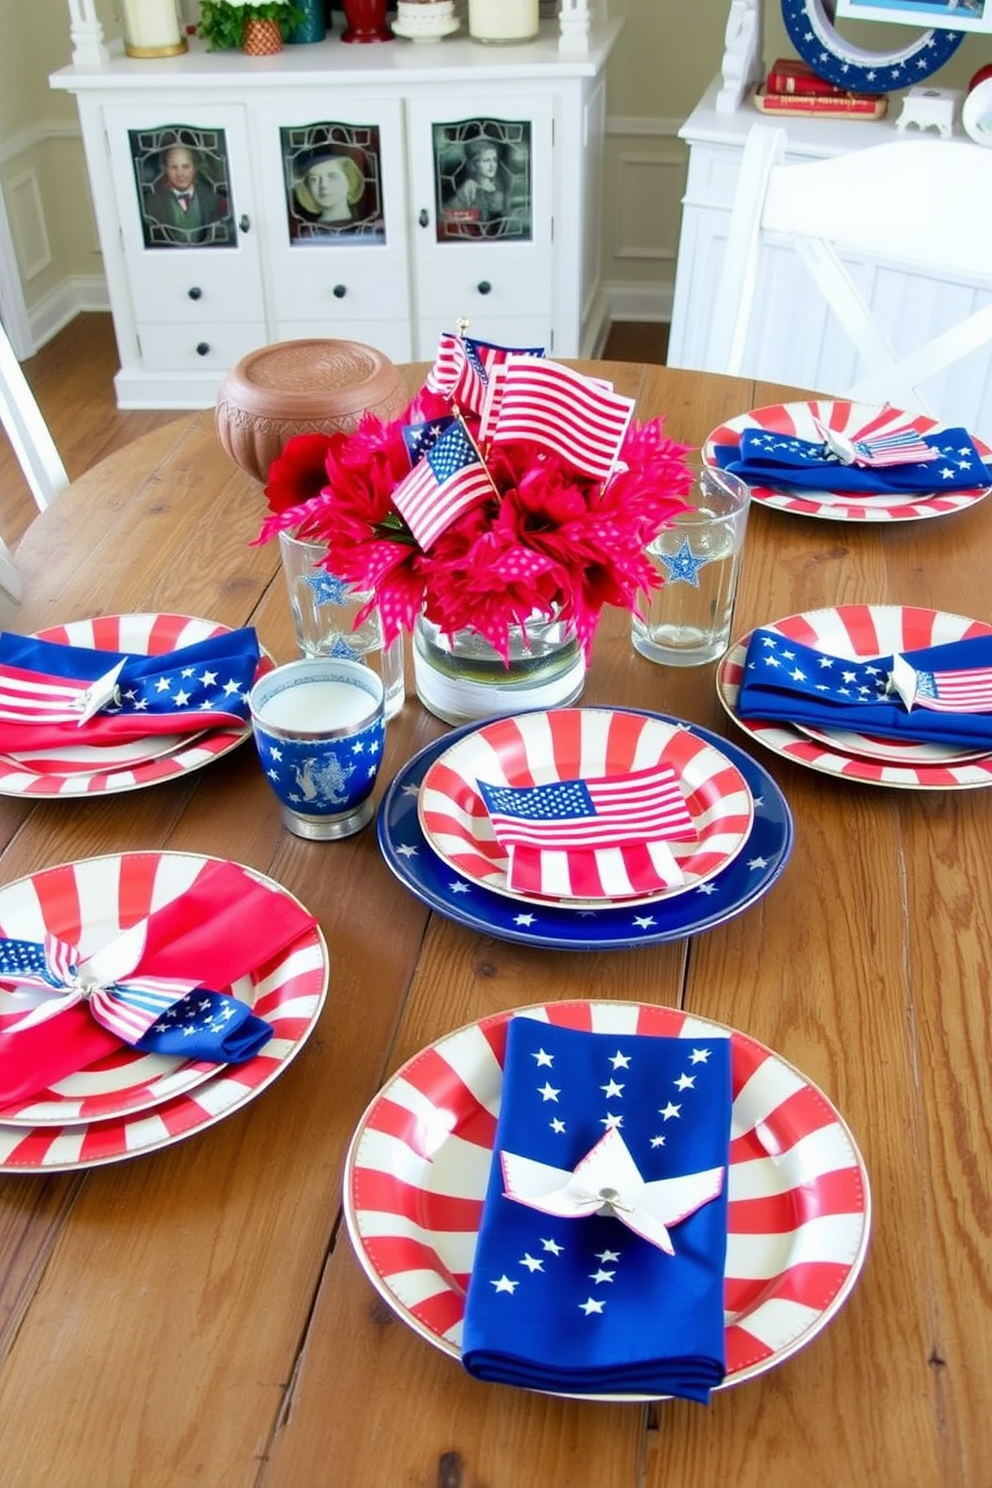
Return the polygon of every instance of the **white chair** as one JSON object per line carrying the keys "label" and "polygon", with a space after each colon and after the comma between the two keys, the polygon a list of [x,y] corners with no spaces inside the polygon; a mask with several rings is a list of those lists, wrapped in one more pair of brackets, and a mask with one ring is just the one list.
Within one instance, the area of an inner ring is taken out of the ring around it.
{"label": "white chair", "polygon": [[[752,329],[757,304],[775,290],[758,284],[770,262],[763,245],[793,249],[858,353],[854,376],[849,386],[817,387],[823,393],[935,413],[920,385],[992,340],[992,259],[992,151],[965,141],[928,138],[902,139],[807,163],[783,163],[788,137],[783,129],[756,123],[746,140],[706,355],[706,370],[783,379],[755,362],[753,346],[760,343],[760,328]],[[969,314],[936,335],[902,311],[898,326],[899,352],[869,302],[874,266],[881,264],[961,287]]]}
{"label": "white chair", "polygon": [[0,418],[39,509],[43,510],[69,483],[68,475],[43,416],[2,325],[0,325]]}
{"label": "white chair", "polygon": [[[43,510],[69,483],[67,472],[43,416],[2,325],[0,325],[0,419],[39,510]],[[13,556],[0,538],[0,623],[4,623],[12,603],[19,601],[21,593],[20,579]]]}

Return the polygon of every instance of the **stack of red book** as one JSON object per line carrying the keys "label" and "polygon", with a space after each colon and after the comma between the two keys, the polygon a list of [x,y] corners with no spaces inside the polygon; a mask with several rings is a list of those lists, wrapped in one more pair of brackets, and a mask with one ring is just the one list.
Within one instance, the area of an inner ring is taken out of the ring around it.
{"label": "stack of red book", "polygon": [[755,91],[754,104],[761,112],[787,115],[802,114],[818,116],[833,115],[878,118],[885,114],[887,103],[886,96],[847,91],[817,74],[809,65],[799,59],[781,58],[774,62],[767,75],[764,85]]}

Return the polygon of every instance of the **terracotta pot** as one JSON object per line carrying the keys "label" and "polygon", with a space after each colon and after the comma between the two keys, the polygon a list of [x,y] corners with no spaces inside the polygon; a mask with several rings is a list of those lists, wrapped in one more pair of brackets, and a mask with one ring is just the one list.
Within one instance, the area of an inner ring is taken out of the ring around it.
{"label": "terracotta pot", "polygon": [[341,0],[347,24],[342,37],[343,41],[349,43],[367,43],[392,40],[392,32],[386,23],[387,7],[387,0]]}
{"label": "terracotta pot", "polygon": [[243,54],[251,56],[271,55],[282,50],[283,45],[281,28],[278,21],[255,18],[248,18],[245,22],[242,46]]}
{"label": "terracotta pot", "polygon": [[276,343],[248,354],[226,376],[217,396],[214,421],[224,451],[247,473],[264,484],[270,464],[291,436],[302,433],[352,431],[367,409],[388,422],[405,409],[410,398],[398,369],[386,355],[367,345],[351,341],[314,339]]}

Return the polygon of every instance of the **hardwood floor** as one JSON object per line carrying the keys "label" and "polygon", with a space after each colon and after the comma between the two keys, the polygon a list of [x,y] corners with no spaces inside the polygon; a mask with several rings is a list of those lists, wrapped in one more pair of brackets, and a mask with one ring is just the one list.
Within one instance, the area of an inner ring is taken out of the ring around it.
{"label": "hardwood floor", "polygon": [[[117,408],[112,380],[118,365],[111,316],[103,313],[82,313],[22,366],[49,425],[70,477],[74,478],[117,449],[178,417],[176,410],[123,412]],[[0,533],[10,548],[14,548],[36,515],[36,506],[18,465],[5,439],[0,437]],[[669,326],[658,323],[617,322],[612,325],[603,354],[608,359],[664,363]]]}
{"label": "hardwood floor", "polygon": [[[34,356],[23,363],[23,369],[50,428],[70,478],[76,478],[100,460],[145,433],[178,417],[176,410],[121,412],[116,405],[112,379],[119,365],[110,314],[92,313],[79,315]],[[0,531],[9,547],[14,548],[37,513],[35,502],[5,438],[0,437]]]}

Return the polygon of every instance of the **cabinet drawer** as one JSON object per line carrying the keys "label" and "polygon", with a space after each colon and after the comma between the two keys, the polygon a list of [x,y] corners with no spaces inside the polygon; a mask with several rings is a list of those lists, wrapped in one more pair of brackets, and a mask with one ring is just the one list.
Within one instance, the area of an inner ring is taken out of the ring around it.
{"label": "cabinet drawer", "polygon": [[137,323],[182,323],[207,328],[225,321],[243,322],[246,315],[265,316],[257,263],[247,260],[235,250],[216,250],[208,253],[188,251],[157,255],[141,254],[128,266]]}
{"label": "cabinet drawer", "polygon": [[312,317],[302,322],[280,321],[275,340],[311,339],[315,337],[356,341],[373,347],[397,363],[414,361],[410,323],[406,318],[399,320],[355,320],[327,321]]}
{"label": "cabinet drawer", "polygon": [[265,345],[271,340],[264,321],[211,324],[201,327],[146,323],[138,327],[142,366],[147,370],[206,371],[215,369],[226,371],[249,352]]}
{"label": "cabinet drawer", "polygon": [[551,255],[543,252],[536,254],[531,249],[478,249],[458,247],[451,249],[452,258],[424,272],[419,295],[419,309],[422,316],[440,316],[452,321],[462,315],[476,323],[483,318],[514,316],[546,317],[550,314],[552,295]]}
{"label": "cabinet drawer", "polygon": [[408,296],[405,266],[401,263],[386,261],[375,249],[315,247],[297,250],[292,262],[292,272],[276,276],[273,287],[276,315],[279,320],[317,320],[342,321],[399,319],[408,315]]}

